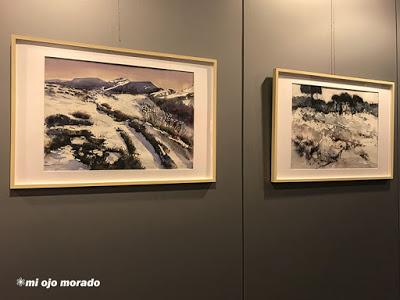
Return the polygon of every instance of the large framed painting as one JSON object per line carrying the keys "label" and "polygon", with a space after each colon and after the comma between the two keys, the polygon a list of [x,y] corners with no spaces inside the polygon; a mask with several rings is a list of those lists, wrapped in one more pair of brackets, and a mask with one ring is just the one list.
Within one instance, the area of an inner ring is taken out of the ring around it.
{"label": "large framed painting", "polygon": [[212,59],[108,47],[20,36],[12,36],[12,76],[11,177],[10,188],[39,188],[114,185],[158,184],[210,182],[216,181],[216,60]]}
{"label": "large framed painting", "polygon": [[271,182],[327,181],[354,180],[387,179],[393,179],[394,118],[394,83],[391,82],[283,69],[274,69],[274,84],[272,146]]}

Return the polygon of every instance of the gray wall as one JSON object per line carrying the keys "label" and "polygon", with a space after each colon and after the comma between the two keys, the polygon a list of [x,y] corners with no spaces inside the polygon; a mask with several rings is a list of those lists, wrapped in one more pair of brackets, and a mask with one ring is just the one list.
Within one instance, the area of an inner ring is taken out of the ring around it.
{"label": "gray wall", "polygon": [[263,180],[264,174],[269,177],[270,162],[271,98],[271,77],[273,67],[283,67],[327,73],[334,71],[339,74],[396,81],[396,17],[395,0],[370,0],[332,1],[310,0],[301,2],[294,0],[246,0],[244,19],[244,71],[244,167],[245,291],[246,299],[399,299],[398,256],[398,175],[391,181],[368,182],[275,184]]}
{"label": "gray wall", "polygon": [[[32,1],[0,1],[0,79],[1,103],[0,135],[3,139],[0,156],[2,175],[0,179],[0,299],[42,299],[47,295],[52,299],[240,299],[241,295],[241,120],[241,2],[237,0],[209,1],[162,0],[122,1],[114,1],[105,0],[67,1],[38,0]],[[9,43],[11,33],[15,33],[123,47],[216,58],[219,62],[218,125],[218,184],[200,185],[92,188],[10,192],[8,186],[9,142]],[[96,277],[102,281],[101,289],[54,289],[49,291],[42,289],[17,288],[14,281],[18,276],[62,279]],[[237,120],[228,124],[227,119]]]}
{"label": "gray wall", "polygon": [[[0,178],[0,299],[11,299],[78,299],[241,299],[243,285],[245,300],[266,299],[399,299],[398,201],[399,197],[397,166],[394,181],[331,183],[272,184],[268,180],[270,163],[271,79],[273,66],[397,81],[396,37],[396,0],[310,0],[306,1],[284,0],[207,0],[200,1],[176,0],[84,0],[80,1],[14,0],[0,2],[0,79],[1,103],[0,136],[4,138],[0,153],[0,162],[3,172]],[[9,142],[9,40],[11,33],[15,33],[123,47],[217,58],[219,63],[218,90],[218,183],[210,185],[195,185],[34,190],[10,192],[8,186]],[[50,290],[17,288],[14,281],[19,276],[57,279],[95,277],[103,282],[101,289],[54,289]],[[244,49],[242,54],[242,32]]]}

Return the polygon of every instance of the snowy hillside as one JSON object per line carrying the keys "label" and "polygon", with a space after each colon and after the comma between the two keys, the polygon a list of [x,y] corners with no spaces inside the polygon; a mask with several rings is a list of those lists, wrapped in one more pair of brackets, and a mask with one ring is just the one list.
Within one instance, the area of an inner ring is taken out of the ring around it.
{"label": "snowy hillside", "polygon": [[316,111],[313,108],[305,107],[294,109],[292,117],[292,144],[293,148],[292,155],[292,168],[344,168],[348,167],[359,168],[377,168],[377,142],[378,118],[372,114],[364,112],[354,114],[347,112],[341,114],[336,112],[325,113]]}
{"label": "snowy hillside", "polygon": [[193,108],[194,94],[192,89],[182,91],[166,90],[161,89],[150,82],[133,82],[123,78],[107,81],[96,78],[77,78],[69,81],[49,80],[45,84],[45,118],[44,122],[45,140],[44,150],[45,170],[114,169],[150,169],[193,168]]}

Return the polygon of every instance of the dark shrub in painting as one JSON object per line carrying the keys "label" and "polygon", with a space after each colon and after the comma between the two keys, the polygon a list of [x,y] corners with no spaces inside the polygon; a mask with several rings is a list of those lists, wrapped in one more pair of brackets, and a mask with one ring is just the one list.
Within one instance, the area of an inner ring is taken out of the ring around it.
{"label": "dark shrub in painting", "polygon": [[90,126],[94,124],[92,122],[88,120],[74,119],[71,118],[66,115],[61,114],[57,114],[55,115],[51,115],[45,118],[45,123],[47,127],[60,126],[71,125],[75,125]]}

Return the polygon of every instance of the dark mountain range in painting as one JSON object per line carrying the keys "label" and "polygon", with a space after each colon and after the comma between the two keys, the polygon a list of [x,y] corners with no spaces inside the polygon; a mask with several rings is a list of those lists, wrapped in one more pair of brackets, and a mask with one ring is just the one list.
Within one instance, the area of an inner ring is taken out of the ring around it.
{"label": "dark mountain range in painting", "polygon": [[84,90],[90,91],[91,90],[104,89],[111,93],[122,94],[148,94],[156,92],[162,90],[150,81],[131,81],[121,78],[117,82],[116,80],[110,81],[105,81],[99,78],[91,77],[87,77],[85,78],[75,78],[71,80],[62,80],[56,79],[46,80],[46,83],[51,84],[57,84],[66,87]]}
{"label": "dark mountain range in painting", "polygon": [[131,81],[127,83],[122,85],[119,85],[109,90],[113,93],[128,94],[148,94],[162,90],[156,86],[151,82],[147,81],[141,82],[133,82]]}

